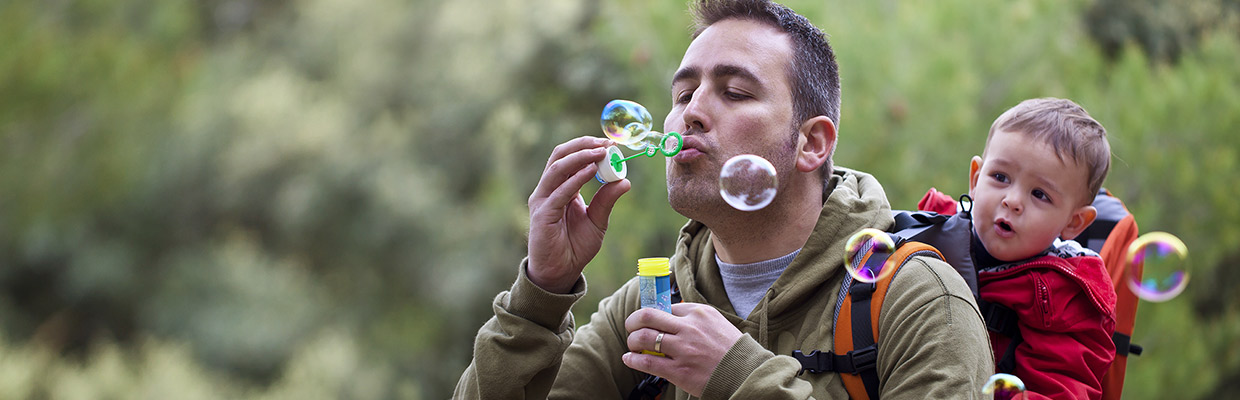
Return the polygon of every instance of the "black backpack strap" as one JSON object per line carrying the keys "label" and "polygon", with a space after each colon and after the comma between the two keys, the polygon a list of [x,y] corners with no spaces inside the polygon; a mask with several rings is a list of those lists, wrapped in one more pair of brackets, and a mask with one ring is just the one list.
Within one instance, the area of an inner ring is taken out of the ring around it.
{"label": "black backpack strap", "polygon": [[633,400],[656,399],[666,388],[667,383],[666,379],[652,375],[648,375],[629,393],[628,400]]}
{"label": "black backpack strap", "polygon": [[[855,352],[860,351],[870,355],[870,361],[863,369],[859,369],[855,372],[862,380],[870,399],[879,399],[879,381],[876,368],[877,348],[871,325],[871,297],[877,286],[876,284],[854,281],[850,286],[849,291],[852,298],[852,335]],[[875,262],[875,258],[881,258],[879,266],[888,259],[886,254],[879,257],[877,253],[869,260]],[[882,307],[881,304],[875,306]],[[878,270],[872,267],[872,270]]]}
{"label": "black backpack strap", "polygon": [[1009,337],[1011,341],[996,366],[997,372],[1012,373],[1015,367],[1015,350],[1023,341],[1018,324],[1018,314],[1013,310],[1000,304],[983,300],[980,297],[976,298],[978,306],[988,330]]}
{"label": "black backpack strap", "polygon": [[1139,345],[1131,343],[1131,336],[1118,332],[1113,332],[1112,338],[1116,348],[1116,352],[1117,356],[1140,355],[1143,351],[1143,347]]}
{"label": "black backpack strap", "polygon": [[859,371],[875,369],[877,360],[877,347],[873,345],[864,348],[850,351],[842,355],[838,355],[831,352],[822,352],[818,350],[814,350],[805,355],[801,350],[794,350],[792,356],[798,360],[802,366],[799,375],[805,372],[814,373],[833,372],[855,374]]}
{"label": "black backpack strap", "polygon": [[946,222],[951,216],[928,211],[908,211],[892,210],[893,215],[894,225],[890,231],[897,233],[900,237],[909,238],[915,237],[920,233],[928,229]]}

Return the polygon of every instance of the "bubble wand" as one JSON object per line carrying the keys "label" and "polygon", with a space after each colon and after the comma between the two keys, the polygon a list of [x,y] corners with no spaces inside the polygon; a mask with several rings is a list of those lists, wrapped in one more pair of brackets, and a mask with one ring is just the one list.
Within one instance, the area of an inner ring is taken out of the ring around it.
{"label": "bubble wand", "polygon": [[652,117],[646,108],[638,103],[626,100],[612,100],[604,107],[600,120],[602,128],[607,137],[640,153],[625,157],[617,146],[609,147],[606,159],[597,163],[599,169],[595,179],[604,184],[624,179],[627,175],[627,161],[643,155],[653,157],[660,153],[667,157],[675,156],[683,148],[683,136],[676,132],[661,133],[652,130]]}

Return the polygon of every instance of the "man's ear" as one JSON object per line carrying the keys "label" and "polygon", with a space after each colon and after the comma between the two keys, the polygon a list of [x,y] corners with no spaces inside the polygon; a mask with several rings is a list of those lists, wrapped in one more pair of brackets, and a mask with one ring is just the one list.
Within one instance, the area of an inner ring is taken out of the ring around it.
{"label": "man's ear", "polygon": [[969,188],[968,193],[970,197],[974,197],[974,189],[978,182],[983,160],[980,156],[973,156],[970,163],[969,182]]}
{"label": "man's ear", "polygon": [[836,128],[831,119],[825,116],[817,116],[804,122],[799,129],[796,164],[797,170],[803,172],[809,172],[816,171],[824,163],[829,161],[835,147],[837,136]]}
{"label": "man's ear", "polygon": [[1073,239],[1090,226],[1097,216],[1096,208],[1091,205],[1086,205],[1075,210],[1070,218],[1068,225],[1061,231],[1060,239],[1069,240]]}

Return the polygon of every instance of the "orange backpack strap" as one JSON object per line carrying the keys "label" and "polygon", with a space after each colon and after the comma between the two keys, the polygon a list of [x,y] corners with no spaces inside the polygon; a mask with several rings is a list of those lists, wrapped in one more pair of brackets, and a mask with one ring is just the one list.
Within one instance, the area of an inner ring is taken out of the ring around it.
{"label": "orange backpack strap", "polygon": [[880,313],[884,299],[891,282],[908,260],[915,256],[932,256],[942,260],[942,255],[933,247],[924,243],[911,241],[892,235],[897,247],[895,253],[867,252],[859,262],[877,272],[884,265],[896,269],[877,282],[869,283],[853,280],[852,275],[846,275],[841,290],[834,322],[834,343],[835,371],[840,373],[850,397],[854,399],[879,399],[879,381],[877,373],[878,345]]}
{"label": "orange backpack strap", "polygon": [[1117,353],[1114,360],[1103,378],[1103,399],[1119,399],[1122,392],[1128,354],[1140,354],[1141,347],[1131,344],[1131,339],[1139,300],[1125,282],[1126,256],[1127,246],[1137,237],[1138,231],[1133,215],[1128,215],[1120,220],[1110,234],[1100,253],[1113,281],[1117,297],[1115,331],[1113,335]]}

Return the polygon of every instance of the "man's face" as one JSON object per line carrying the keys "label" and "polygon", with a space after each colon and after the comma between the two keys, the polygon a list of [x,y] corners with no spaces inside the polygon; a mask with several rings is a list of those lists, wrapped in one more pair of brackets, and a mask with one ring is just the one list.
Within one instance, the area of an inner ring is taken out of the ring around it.
{"label": "man's face", "polygon": [[787,70],[793,54],[789,38],[776,28],[750,20],[726,19],[709,26],[689,46],[674,77],[671,90],[673,106],[664,123],[665,131],[681,132],[685,139],[683,151],[667,161],[666,169],[669,200],[674,210],[690,218],[701,220],[730,211],[719,194],[718,180],[721,167],[731,157],[741,154],[755,154],[773,162],[779,174],[780,193],[794,169],[795,153],[795,124]]}

